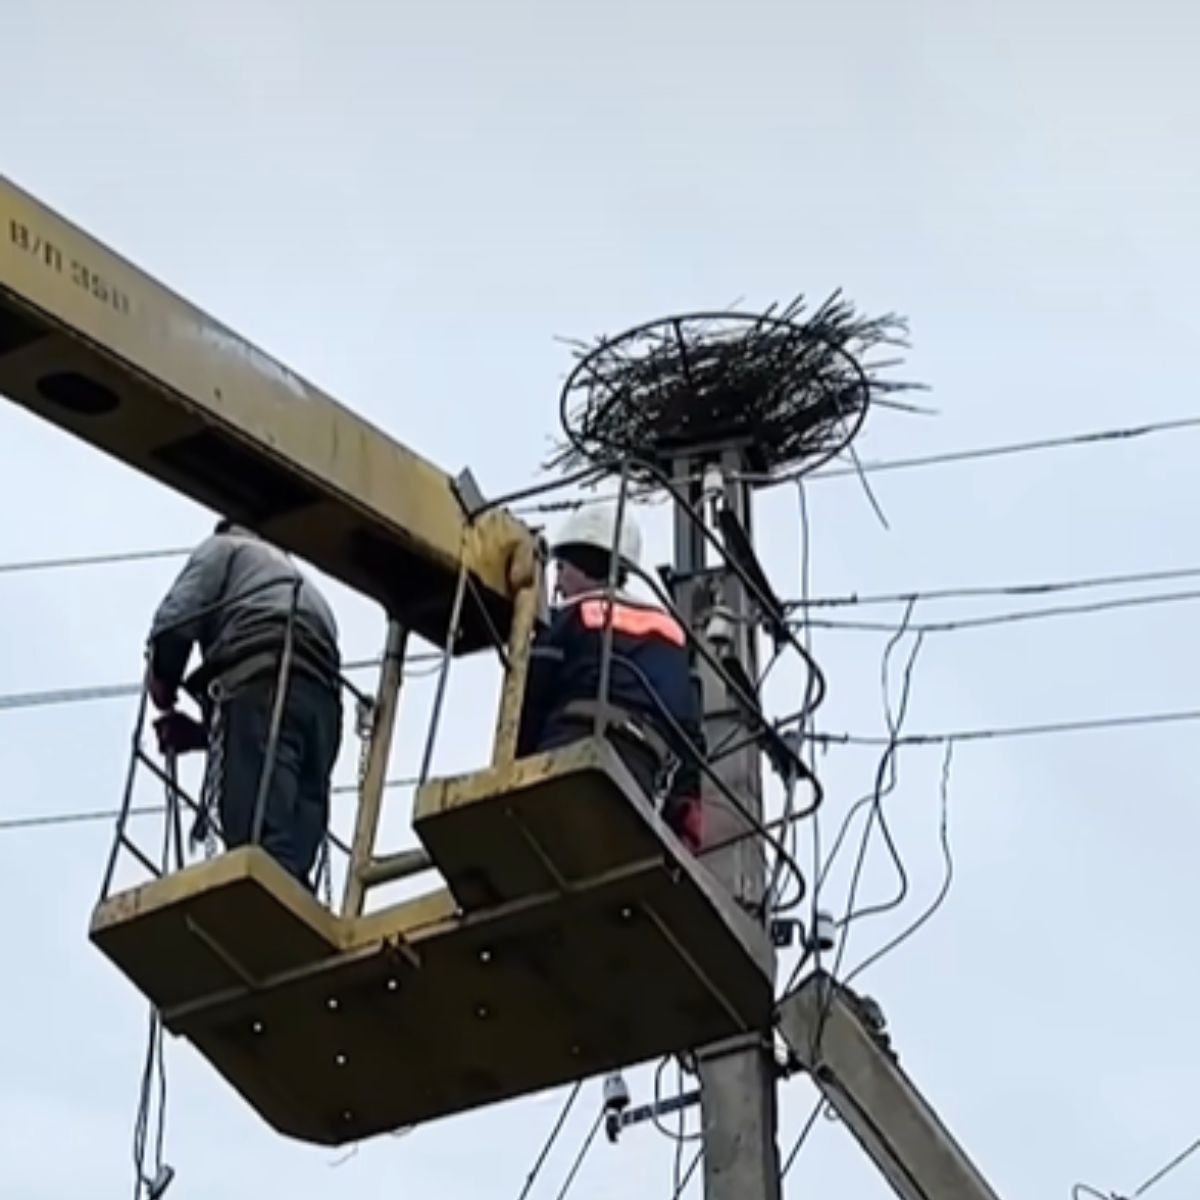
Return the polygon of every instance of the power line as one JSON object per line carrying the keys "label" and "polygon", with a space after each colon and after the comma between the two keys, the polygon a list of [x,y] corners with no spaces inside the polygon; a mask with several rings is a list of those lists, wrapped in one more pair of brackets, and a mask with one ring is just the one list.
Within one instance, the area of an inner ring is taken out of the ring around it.
{"label": "power line", "polygon": [[703,1151],[701,1147],[694,1155],[687,1169],[674,1189],[671,1200],[680,1200],[703,1157]]}
{"label": "power line", "polygon": [[948,587],[936,589],[914,589],[898,592],[861,595],[854,593],[848,595],[792,600],[783,605],[789,611],[830,607],[857,607],[900,604],[913,600],[925,602],[953,599],[972,599],[1002,596],[1030,596],[1077,590],[1125,586],[1133,584],[1165,582],[1200,577],[1200,565],[1149,571],[1011,584]]}
{"label": "power line", "polygon": [[[848,467],[826,468],[805,476],[806,481],[860,476],[866,474],[915,469],[1058,449],[1096,445],[1110,442],[1131,440],[1161,433],[1180,432],[1200,427],[1200,416],[1170,419],[1140,425],[1088,431],[1056,437],[967,448],[929,455],[901,459],[870,461]],[[5,563],[0,563],[0,574],[120,564],[183,557],[192,551],[184,548],[156,549]],[[561,512],[597,504],[611,503],[614,497],[606,493],[601,495],[571,498],[538,504],[523,505],[513,511],[524,513]],[[745,475],[740,478],[766,483],[793,482],[799,477],[795,472],[776,476]],[[565,486],[568,481],[555,480],[545,485],[513,494],[513,498]]]}
{"label": "power line", "polygon": [[[979,616],[932,622],[915,623],[908,626],[909,631],[916,633],[937,634],[1008,625],[1068,616],[1088,615],[1117,610],[1200,600],[1200,589],[1182,592],[1152,593],[1077,604],[1007,611]],[[897,623],[816,618],[803,620],[804,625],[826,630],[883,633],[896,633],[900,627]]]}
{"label": "power line", "polygon": [[[1200,1149],[1200,1139],[1197,1139],[1160,1169],[1143,1182],[1132,1194],[1133,1200],[1137,1200],[1144,1195],[1179,1167]],[[1120,1193],[1103,1193],[1087,1184],[1077,1182],[1072,1189],[1073,1200],[1082,1200],[1083,1196],[1096,1198],[1096,1200],[1128,1200]]]}
{"label": "power line", "polygon": [[[859,476],[865,474],[914,469],[1051,450],[1131,440],[1160,433],[1179,432],[1200,427],[1200,416],[1170,419],[1138,425],[1080,432],[1057,437],[960,449],[931,455],[889,460],[869,461],[849,467],[826,468],[804,477],[806,481]],[[123,564],[183,557],[190,553],[190,548],[164,548],[0,563],[0,574]],[[522,512],[551,512],[610,502],[612,497],[605,495],[582,497],[522,507]],[[794,472],[777,476],[743,476],[750,479],[774,483],[793,481],[798,477]],[[527,493],[564,486],[566,481],[555,480],[542,487],[514,494],[515,499]]]}
{"label": "power line", "polygon": [[[860,472],[868,474],[921,468],[1066,448],[1094,445],[1107,442],[1130,440],[1155,434],[1200,428],[1200,416],[1171,419],[1135,426],[1096,430],[1048,438],[971,448],[925,456],[863,463],[859,466],[823,469],[805,477],[812,480],[859,476]],[[775,477],[774,482],[787,481],[797,476],[793,474]]]}
{"label": "power line", "polygon": [[[1200,721],[1200,710],[1180,710],[1174,711],[1061,721],[1036,724],[955,730],[901,735],[894,744],[902,746],[941,745],[951,741],[960,742],[1014,739],[1018,738],[1126,728],[1155,726]],[[892,744],[892,739],[881,735],[865,735],[853,733],[819,733],[804,735],[805,739],[816,743],[876,747],[886,747]]]}
{"label": "power line", "polygon": [[938,911],[946,899],[954,880],[954,859],[949,838],[948,819],[950,774],[954,745],[954,741],[947,741],[941,774],[939,838],[943,859],[944,869],[942,882],[933,900],[908,927],[871,954],[849,973],[843,982],[844,986],[848,986],[868,968],[890,954],[914,936]]}
{"label": "power line", "polygon": [[131,551],[0,563],[0,574],[10,574],[51,570],[124,564],[184,557],[191,553],[189,549],[171,548]]}
{"label": "power line", "polygon": [[573,1086],[569,1093],[561,1111],[530,1171],[517,1200],[526,1200],[563,1128],[582,1087],[582,1079]]}
{"label": "power line", "polygon": [[[119,809],[107,809],[4,818],[0,818],[0,832],[115,820],[119,815]],[[165,805],[130,807],[129,816],[145,816],[165,813]]]}
{"label": "power line", "polygon": [[[917,457],[857,463],[853,466],[825,468],[806,475],[801,471],[774,475],[742,474],[739,479],[764,484],[792,483],[803,476],[806,482],[840,478],[856,478],[875,473],[918,469],[1060,449],[1093,446],[1106,443],[1131,440],[1161,433],[1180,432],[1200,427],[1200,416],[1170,419],[1139,425],[1087,431],[1055,437],[966,448]],[[550,513],[612,502],[613,495],[605,493],[595,496],[581,497],[525,506],[519,511]]]}
{"label": "power line", "polygon": [[[27,829],[48,828],[116,820],[121,810],[115,809],[87,810],[21,816],[9,818],[0,818],[0,833]],[[143,816],[162,815],[166,810],[164,805],[132,806],[129,811],[130,816]],[[383,787],[388,790],[415,786],[418,782],[417,777],[398,777],[385,780]],[[332,795],[345,795],[357,793],[359,787],[355,784],[337,785],[330,790]]]}
{"label": "power line", "polygon": [[1200,1148],[1200,1139],[1198,1139],[1173,1159],[1164,1167],[1158,1171],[1137,1188],[1133,1194],[1135,1198],[1143,1195],[1176,1169]]}
{"label": "power line", "polygon": [[[87,702],[130,698],[140,695],[143,684],[130,682],[117,684],[85,686],[16,693],[0,693],[0,712]],[[422,676],[425,671],[409,671],[408,665],[441,663],[442,655],[440,651],[409,655],[406,659],[405,678]],[[377,668],[383,660],[375,658],[348,661],[343,666],[343,672],[355,672]]]}
{"label": "power line", "polygon": [[781,1181],[788,1173],[795,1162],[813,1129],[824,1105],[824,1097],[819,1097],[813,1109],[792,1146],[782,1166],[781,1173]]}
{"label": "power line", "polygon": [[604,1119],[604,1114],[602,1110],[595,1120],[557,1196],[557,1200],[565,1200],[592,1145]]}

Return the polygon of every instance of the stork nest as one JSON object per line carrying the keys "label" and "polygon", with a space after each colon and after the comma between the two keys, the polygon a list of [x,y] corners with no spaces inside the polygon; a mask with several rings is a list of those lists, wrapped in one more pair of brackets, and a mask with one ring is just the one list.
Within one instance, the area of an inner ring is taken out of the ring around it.
{"label": "stork nest", "polygon": [[805,319],[803,296],[777,313],[775,306],[759,315],[736,312],[683,314],[644,324],[591,346],[573,342],[577,361],[560,394],[560,415],[564,436],[548,465],[564,469],[631,461],[662,472],[682,455],[700,455],[732,445],[742,448],[748,469],[766,476],[811,470],[845,450],[860,429],[870,406],[883,396],[918,386],[880,378],[880,372],[898,364],[898,357],[867,361],[881,347],[906,348],[907,324],[894,314],[868,320],[836,293]]}

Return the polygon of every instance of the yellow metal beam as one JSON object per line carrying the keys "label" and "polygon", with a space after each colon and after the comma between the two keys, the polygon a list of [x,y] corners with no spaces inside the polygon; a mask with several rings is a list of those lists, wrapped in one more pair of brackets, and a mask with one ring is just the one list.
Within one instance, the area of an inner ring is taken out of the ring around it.
{"label": "yellow metal beam", "polygon": [[[451,478],[160,284],[0,176],[0,394],[197,501],[254,528],[347,584],[374,597],[414,632],[440,642],[445,634],[459,563],[466,562],[502,635],[510,618],[508,563],[515,550],[529,546],[529,530],[506,512],[492,511],[468,523]],[[483,644],[488,635],[477,604],[466,604],[464,650]]]}

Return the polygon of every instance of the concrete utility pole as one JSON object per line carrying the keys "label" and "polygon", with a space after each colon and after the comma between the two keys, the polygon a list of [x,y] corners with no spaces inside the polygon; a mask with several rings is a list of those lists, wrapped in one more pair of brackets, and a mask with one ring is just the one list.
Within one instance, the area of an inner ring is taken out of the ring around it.
{"label": "concrete utility pole", "polygon": [[[704,1140],[704,1184],[707,1200],[778,1200],[780,1194],[775,1067],[771,1046],[765,1035],[706,1048],[698,1053]],[[757,655],[751,603],[745,585],[713,549],[694,520],[677,505],[675,518],[674,591],[676,603],[702,638],[706,617],[717,607],[731,639],[708,643],[725,662],[736,660],[749,680],[757,680]],[[718,506],[724,505],[752,538],[750,486],[736,478],[745,471],[743,454],[730,448],[713,457],[687,456],[676,460],[673,474],[695,512],[703,512],[710,529],[719,538],[715,517]],[[766,886],[765,850],[759,837],[746,837],[704,858],[707,866],[747,907],[759,906]],[[745,713],[730,694],[727,682],[700,658],[696,664],[702,687],[705,732],[709,748],[743,739],[751,729]],[[754,742],[718,760],[713,769],[758,819],[763,814],[760,750]],[[746,818],[707,783],[704,793],[706,841],[715,842],[746,832]]]}

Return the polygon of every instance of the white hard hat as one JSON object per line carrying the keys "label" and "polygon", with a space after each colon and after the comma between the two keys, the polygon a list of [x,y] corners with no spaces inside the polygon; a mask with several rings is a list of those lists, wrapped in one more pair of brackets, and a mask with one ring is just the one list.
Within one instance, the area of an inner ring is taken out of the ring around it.
{"label": "white hard hat", "polygon": [[[616,514],[615,504],[581,508],[570,515],[563,524],[552,544],[552,550],[557,553],[560,549],[570,546],[586,546],[611,553],[614,545]],[[640,562],[642,543],[640,531],[627,506],[622,519],[618,551],[620,558],[635,568]]]}

